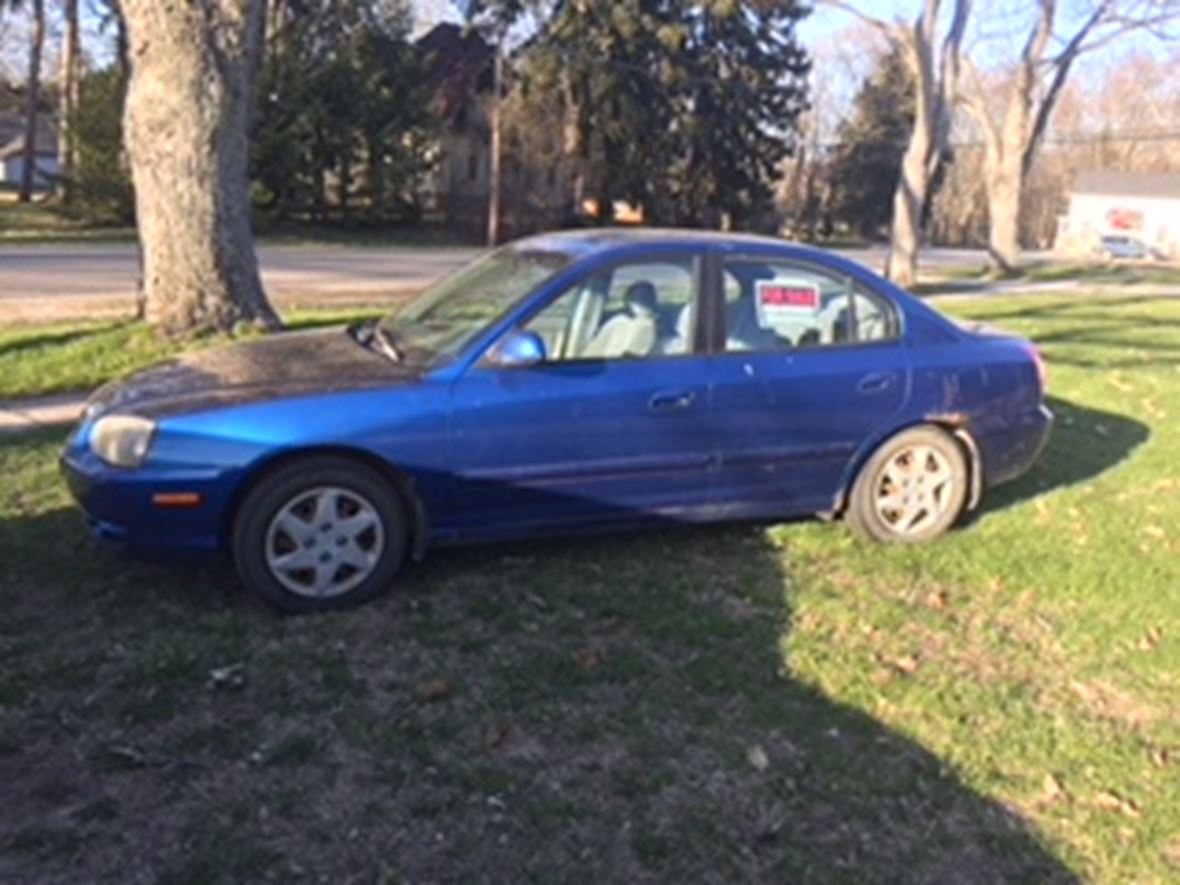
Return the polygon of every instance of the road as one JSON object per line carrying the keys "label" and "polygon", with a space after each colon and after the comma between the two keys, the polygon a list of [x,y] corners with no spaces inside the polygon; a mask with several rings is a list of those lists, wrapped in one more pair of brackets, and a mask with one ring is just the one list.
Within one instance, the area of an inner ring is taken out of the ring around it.
{"label": "road", "polygon": [[[283,307],[304,304],[356,304],[398,299],[419,291],[480,253],[478,249],[464,248],[309,246],[261,246],[258,251],[264,284],[274,302]],[[23,246],[0,246],[0,322],[125,314],[133,307],[138,269],[137,251],[133,245],[109,244],[77,245],[50,244]],[[975,250],[931,249],[922,254],[922,264],[926,271],[983,263],[985,254]],[[884,266],[884,248],[845,250],[843,253],[878,271]]]}

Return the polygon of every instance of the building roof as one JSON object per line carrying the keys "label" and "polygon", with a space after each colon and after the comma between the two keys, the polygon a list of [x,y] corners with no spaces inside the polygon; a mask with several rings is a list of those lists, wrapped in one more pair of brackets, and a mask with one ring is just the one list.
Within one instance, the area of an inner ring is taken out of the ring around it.
{"label": "building roof", "polygon": [[430,106],[438,117],[453,126],[462,127],[468,122],[464,117],[469,100],[479,94],[492,91],[494,54],[492,47],[473,29],[450,23],[442,23],[437,25],[416,42],[424,68],[424,80],[430,95]]}
{"label": "building roof", "polygon": [[1151,173],[1108,171],[1086,171],[1078,174],[1072,190],[1074,194],[1123,197],[1150,197],[1168,199],[1180,199],[1180,173]]}
{"label": "building roof", "polygon": [[[0,113],[0,161],[19,154],[23,151],[25,139],[25,122],[22,114]],[[37,154],[43,156],[56,156],[58,149],[56,130],[48,116],[40,115],[37,121],[35,146]]]}

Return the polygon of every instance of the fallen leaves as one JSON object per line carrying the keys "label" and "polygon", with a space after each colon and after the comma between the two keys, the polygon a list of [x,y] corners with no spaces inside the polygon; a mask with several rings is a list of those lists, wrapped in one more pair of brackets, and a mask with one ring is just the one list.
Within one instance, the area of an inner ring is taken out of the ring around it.
{"label": "fallen leaves", "polygon": [[487,726],[484,736],[484,745],[486,749],[491,750],[497,749],[504,745],[511,733],[511,728],[507,723],[500,721],[493,721]]}
{"label": "fallen leaves", "polygon": [[605,653],[598,647],[590,646],[579,651],[575,656],[575,664],[581,670],[589,672],[596,669],[602,665],[606,659]]}
{"label": "fallen leaves", "polygon": [[1151,749],[1149,753],[1149,758],[1153,765],[1160,768],[1168,767],[1174,761],[1175,755],[1173,748],[1156,746]]}
{"label": "fallen leaves", "polygon": [[1136,643],[1137,650],[1145,652],[1153,651],[1163,637],[1163,629],[1157,625],[1150,628],[1145,633]]}
{"label": "fallen leaves", "polygon": [[938,590],[928,593],[924,600],[926,606],[932,609],[941,611],[946,608],[948,600],[948,593],[944,590]]}
{"label": "fallen leaves", "polygon": [[215,668],[209,671],[207,685],[211,689],[240,688],[245,685],[244,667],[240,662],[231,665]]}
{"label": "fallen leaves", "polygon": [[750,748],[747,753],[747,758],[751,765],[759,772],[765,772],[769,766],[770,762],[765,750],[761,746],[755,745]]}
{"label": "fallen leaves", "polygon": [[1098,716],[1136,726],[1146,724],[1158,718],[1158,712],[1150,706],[1129,693],[1106,681],[1096,680],[1090,681],[1072,680],[1067,684],[1068,691],[1084,704],[1089,711]]}
{"label": "fallen leaves", "polygon": [[897,671],[906,675],[912,675],[919,668],[919,661],[914,655],[906,654],[886,661],[886,663],[893,667]]}
{"label": "fallen leaves", "polygon": [[421,702],[435,702],[445,699],[454,693],[454,684],[446,678],[434,678],[420,683],[416,690],[416,695]]}
{"label": "fallen leaves", "polygon": [[1042,798],[1047,802],[1053,802],[1066,797],[1068,795],[1062,782],[1057,776],[1051,773],[1046,773],[1042,781]]}
{"label": "fallen leaves", "polygon": [[1112,791],[1104,790],[1095,794],[1091,800],[1091,804],[1102,810],[1120,813],[1127,817],[1134,819],[1140,818],[1142,813],[1140,806],[1135,802]]}

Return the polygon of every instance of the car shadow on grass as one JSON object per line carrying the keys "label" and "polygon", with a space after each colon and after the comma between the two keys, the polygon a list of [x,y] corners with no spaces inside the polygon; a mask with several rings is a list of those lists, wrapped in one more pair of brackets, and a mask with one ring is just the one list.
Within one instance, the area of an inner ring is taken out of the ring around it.
{"label": "car shadow on grass", "polygon": [[[132,868],[146,881],[243,881],[266,877],[430,881],[1073,881],[1077,879],[1018,814],[969,787],[940,757],[858,709],[836,701],[792,673],[793,581],[783,544],[758,527],[670,528],[640,533],[440,551],[407,572],[394,593],[367,608],[320,617],[281,619],[246,602],[227,570],[188,572],[139,564],[91,549],[47,466],[52,445],[0,444],[0,466],[23,473],[0,500],[0,558],[7,564],[0,590],[0,781],[6,788],[0,823],[0,879],[52,881],[123,879]],[[808,637],[813,653],[839,637]]]}
{"label": "car shadow on grass", "polygon": [[1094,479],[1129,459],[1151,436],[1151,427],[1129,417],[1105,410],[1088,407],[1061,398],[1049,396],[1046,402],[1056,418],[1044,450],[1028,472],[1016,480],[986,491],[979,510],[969,516],[969,521],[1065,488]]}

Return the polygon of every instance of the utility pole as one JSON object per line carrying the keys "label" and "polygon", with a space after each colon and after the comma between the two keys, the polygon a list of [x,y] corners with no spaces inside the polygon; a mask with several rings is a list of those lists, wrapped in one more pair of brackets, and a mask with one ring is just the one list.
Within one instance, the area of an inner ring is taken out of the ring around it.
{"label": "utility pole", "polygon": [[491,133],[490,138],[489,193],[487,225],[487,245],[492,248],[498,244],[500,235],[501,197],[502,173],[502,126],[501,115],[503,68],[503,57],[502,53],[503,35],[497,35],[494,50],[493,73],[493,92],[490,116]]}

